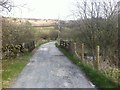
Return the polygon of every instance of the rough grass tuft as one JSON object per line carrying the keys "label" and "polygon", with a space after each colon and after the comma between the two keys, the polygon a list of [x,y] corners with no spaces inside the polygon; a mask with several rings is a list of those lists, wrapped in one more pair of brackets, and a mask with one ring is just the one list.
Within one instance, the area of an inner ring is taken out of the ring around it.
{"label": "rough grass tuft", "polygon": [[25,53],[25,55],[23,56],[11,59],[6,59],[2,61],[2,87],[5,88],[9,87],[11,83],[15,78],[15,76],[16,78],[28,62],[31,56],[32,56],[31,53]]}
{"label": "rough grass tuft", "polygon": [[120,87],[120,86],[119,86],[115,83],[109,79],[103,74],[99,71],[95,69],[94,70],[91,66],[87,66],[89,65],[83,63],[77,58],[72,54],[59,46],[56,44],[56,45],[59,49],[59,50],[63,52],[65,56],[67,56],[69,59],[70,60],[75,64],[79,66],[81,70],[82,69],[84,73],[85,71],[86,76],[90,79],[93,84],[95,84],[95,86],[103,90],[107,88],[116,88]]}

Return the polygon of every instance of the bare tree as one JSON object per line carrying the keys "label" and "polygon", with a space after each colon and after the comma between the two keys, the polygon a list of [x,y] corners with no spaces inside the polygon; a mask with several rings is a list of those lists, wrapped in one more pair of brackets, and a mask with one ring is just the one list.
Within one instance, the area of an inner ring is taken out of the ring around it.
{"label": "bare tree", "polygon": [[14,5],[13,1],[9,0],[0,0],[0,12],[6,11],[10,12],[14,6]]}
{"label": "bare tree", "polygon": [[[79,41],[84,42],[90,51],[92,51],[93,57],[94,55],[96,45],[100,45],[101,49],[101,51],[104,55],[108,57],[107,55],[111,53],[114,54],[111,56],[114,56],[117,49],[117,40],[118,36],[117,23],[118,25],[117,18],[118,14],[117,13],[117,2],[99,1],[101,2],[94,1],[88,2],[85,0],[81,3],[82,2],[77,2],[76,5],[76,9],[74,15],[77,16],[78,20],[76,21],[78,25],[73,26],[72,28],[74,31],[74,33],[77,32],[74,37],[73,39],[77,39]],[[73,36],[73,33],[72,34]]]}

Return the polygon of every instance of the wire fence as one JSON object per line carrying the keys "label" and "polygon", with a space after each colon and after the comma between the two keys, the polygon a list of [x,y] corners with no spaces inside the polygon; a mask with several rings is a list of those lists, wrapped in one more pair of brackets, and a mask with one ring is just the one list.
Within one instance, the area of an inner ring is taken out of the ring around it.
{"label": "wire fence", "polygon": [[[60,47],[67,49],[67,50],[73,54],[83,62],[86,64],[87,64],[95,69],[99,70],[101,72],[105,75],[110,79],[111,79],[115,82],[119,84],[120,84],[119,80],[120,76],[120,70],[118,64],[118,62],[114,63],[111,61],[111,58],[107,57],[108,58],[104,60],[104,56],[103,58],[101,51],[100,53],[100,48],[99,44],[97,47],[96,45],[96,50],[92,53],[94,53],[94,55],[90,53],[87,52],[88,49],[87,48],[84,43],[76,43],[72,41],[64,40],[60,40]],[[116,57],[113,58],[117,61],[119,59]]]}

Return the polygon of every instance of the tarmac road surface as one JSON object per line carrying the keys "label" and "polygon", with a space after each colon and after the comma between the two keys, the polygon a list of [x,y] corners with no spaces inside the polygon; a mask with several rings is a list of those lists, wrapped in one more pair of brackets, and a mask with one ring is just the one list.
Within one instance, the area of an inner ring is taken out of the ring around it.
{"label": "tarmac road surface", "polygon": [[67,57],[63,55],[64,54],[57,49],[55,45],[55,42],[49,42],[49,43],[41,45],[30,60],[29,62],[18,77],[14,82],[12,86],[10,87],[15,88],[95,88],[95,86],[91,84],[91,82],[86,78],[84,74],[80,69],[80,68],[73,64]]}

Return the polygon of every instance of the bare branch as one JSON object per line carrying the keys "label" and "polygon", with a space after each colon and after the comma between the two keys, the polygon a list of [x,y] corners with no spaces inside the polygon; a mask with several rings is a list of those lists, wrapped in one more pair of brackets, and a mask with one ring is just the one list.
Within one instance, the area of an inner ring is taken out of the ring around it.
{"label": "bare branch", "polygon": [[8,10],[6,11],[10,12],[12,9],[13,6],[14,8],[14,3],[10,0],[0,0],[0,5],[1,9],[0,12]]}

